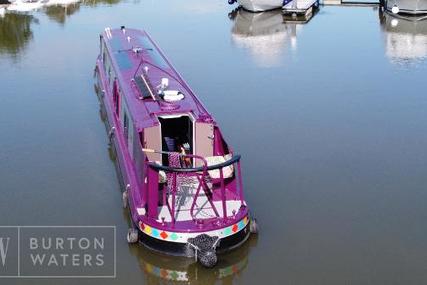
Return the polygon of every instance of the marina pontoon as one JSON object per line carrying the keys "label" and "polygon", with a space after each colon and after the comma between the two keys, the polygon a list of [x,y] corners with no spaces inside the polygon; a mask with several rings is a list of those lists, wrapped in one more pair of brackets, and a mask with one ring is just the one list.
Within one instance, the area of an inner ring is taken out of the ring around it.
{"label": "marina pontoon", "polygon": [[290,2],[292,0],[228,0],[229,4],[233,4],[233,3],[237,2],[245,9],[252,12],[258,12],[271,10],[276,9],[283,7],[286,3]]}

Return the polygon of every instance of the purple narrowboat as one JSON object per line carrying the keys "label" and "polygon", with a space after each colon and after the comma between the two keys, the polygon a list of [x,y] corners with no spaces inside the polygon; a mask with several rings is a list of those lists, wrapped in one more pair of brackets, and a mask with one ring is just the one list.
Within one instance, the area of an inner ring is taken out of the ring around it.
{"label": "purple narrowboat", "polygon": [[217,254],[237,247],[246,241],[250,234],[257,232],[256,221],[251,218],[247,204],[244,198],[239,155],[235,154],[225,141],[218,126],[212,117],[146,32],[139,30],[122,27],[117,29],[106,28],[100,37],[100,52],[96,65],[96,88],[115,155],[117,168],[123,183],[123,206],[129,209],[132,225],[127,234],[128,243],[140,242],[148,248],[174,255],[193,257],[204,265],[210,267],[216,264]]}

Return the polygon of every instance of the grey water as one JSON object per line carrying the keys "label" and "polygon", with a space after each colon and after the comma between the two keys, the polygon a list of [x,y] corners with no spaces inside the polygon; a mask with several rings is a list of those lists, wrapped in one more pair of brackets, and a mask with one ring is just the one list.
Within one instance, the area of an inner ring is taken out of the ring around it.
{"label": "grey water", "polygon": [[[412,22],[382,13],[377,7],[355,7],[321,6],[319,11],[307,24],[284,22],[282,14],[276,11],[259,14],[250,14],[220,0],[201,1],[157,0],[92,0],[66,6],[45,7],[28,13],[6,12],[0,19],[0,225],[114,225],[117,231],[117,275],[110,279],[0,279],[1,284],[237,284],[423,284],[427,281],[427,95],[426,91],[427,51],[427,21]],[[107,134],[99,113],[99,102],[94,91],[93,71],[99,47],[99,33],[106,27],[118,27],[122,25],[146,29],[159,45],[216,119],[229,143],[243,157],[242,161],[246,198],[260,226],[259,236],[250,239],[243,247],[221,257],[217,268],[208,270],[182,259],[160,255],[138,246],[129,246],[125,239],[128,226],[127,213],[121,209],[121,189],[110,153]],[[172,273],[184,277],[183,281],[174,281]]]}

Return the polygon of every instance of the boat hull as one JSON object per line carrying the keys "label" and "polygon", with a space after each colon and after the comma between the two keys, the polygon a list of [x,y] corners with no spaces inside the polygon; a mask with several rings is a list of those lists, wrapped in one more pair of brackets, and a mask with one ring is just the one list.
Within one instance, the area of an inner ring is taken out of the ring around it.
{"label": "boat hull", "polygon": [[249,11],[255,12],[259,12],[264,11],[276,9],[283,7],[285,1],[281,0],[238,0],[238,3],[245,9]]}
{"label": "boat hull", "polygon": [[[143,231],[139,230],[139,242],[144,246],[149,249],[158,252],[174,256],[193,257],[188,252],[188,247],[187,243],[174,242],[166,241],[153,237],[147,234]],[[250,236],[249,223],[240,231],[234,234],[227,237],[221,239],[219,244],[216,250],[217,253],[222,254],[232,250],[240,246],[247,241]]]}
{"label": "boat hull", "polygon": [[385,6],[388,11],[392,11],[393,7],[395,7],[395,6],[399,8],[399,13],[406,14],[427,14],[427,0],[387,0],[385,4]]}

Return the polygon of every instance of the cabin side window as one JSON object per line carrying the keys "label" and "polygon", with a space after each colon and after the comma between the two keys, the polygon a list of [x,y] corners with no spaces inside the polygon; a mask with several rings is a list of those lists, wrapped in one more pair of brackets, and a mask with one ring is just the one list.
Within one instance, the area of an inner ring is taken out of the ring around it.
{"label": "cabin side window", "polygon": [[146,160],[145,154],[142,150],[142,147],[144,139],[143,134],[142,132],[138,132],[136,128],[134,128],[133,153],[134,157],[135,167],[137,175],[137,178],[140,185],[143,185],[144,181],[144,172],[145,172],[144,168],[145,158]]}
{"label": "cabin side window", "polygon": [[128,140],[129,130],[129,120],[127,115],[125,112],[124,117],[123,123],[124,133],[125,139]]}
{"label": "cabin side window", "polygon": [[114,83],[116,78],[116,74],[114,68],[113,68],[111,59],[107,51],[107,49],[105,45],[104,45],[102,57],[103,57],[103,61],[104,69],[106,73],[107,78],[110,92],[114,92],[113,87],[114,89]]}
{"label": "cabin side window", "polygon": [[120,87],[118,83],[117,78],[114,83],[113,94],[114,109],[115,113],[118,117],[119,114],[120,108],[120,98],[122,97],[121,94]]}
{"label": "cabin side window", "polygon": [[107,48],[105,42],[103,42],[102,45],[102,50],[101,48],[102,55],[102,59],[103,63],[104,71],[107,72],[107,67],[109,64],[108,59]]}
{"label": "cabin side window", "polygon": [[106,61],[107,55],[106,57],[106,52],[105,49],[102,55],[102,58],[104,71],[106,71]]}
{"label": "cabin side window", "polygon": [[128,131],[128,137],[127,142],[130,155],[133,160],[134,156],[134,142],[134,129],[132,121],[129,122]]}
{"label": "cabin side window", "polygon": [[133,129],[133,124],[128,114],[129,114],[125,101],[122,101],[121,108],[121,116],[123,127],[123,132],[128,148],[131,157],[133,158],[133,136],[134,138]]}
{"label": "cabin side window", "polygon": [[102,58],[103,60],[104,50],[105,50],[104,45],[103,37],[101,34],[100,39],[100,52],[99,54]]}
{"label": "cabin side window", "polygon": [[111,68],[110,71],[109,79],[111,80],[109,80],[110,86],[110,90],[113,90],[114,84],[115,81],[117,80],[115,72],[113,68]]}
{"label": "cabin side window", "polygon": [[109,84],[110,90],[112,90],[115,76],[115,73],[112,67],[111,59],[110,58],[107,52],[106,46],[104,46],[103,53],[102,57],[104,69],[106,73],[107,79]]}

